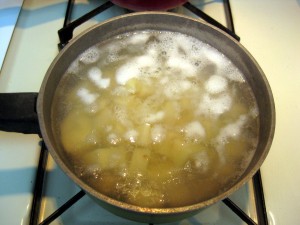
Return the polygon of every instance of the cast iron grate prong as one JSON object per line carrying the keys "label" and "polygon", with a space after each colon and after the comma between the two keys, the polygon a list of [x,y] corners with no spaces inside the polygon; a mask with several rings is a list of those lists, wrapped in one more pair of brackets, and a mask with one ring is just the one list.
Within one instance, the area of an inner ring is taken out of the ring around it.
{"label": "cast iron grate prong", "polygon": [[74,29],[88,20],[102,12],[111,7],[115,5],[111,1],[110,0],[91,11],[85,14],[72,22],[69,22],[71,18],[70,12],[71,13],[72,12],[73,4],[73,0],[69,0],[66,12],[66,14],[63,29],[62,27],[59,31],[58,29],[58,34],[60,41],[58,45],[60,51],[73,37],[73,33]]}
{"label": "cast iron grate prong", "polygon": [[265,202],[264,195],[263,187],[262,182],[260,170],[254,175],[255,176],[251,179],[253,180],[254,193],[256,210],[257,214],[258,224],[261,225],[268,225],[268,220]]}
{"label": "cast iron grate prong", "polygon": [[68,209],[79,200],[85,195],[85,192],[82,190],[81,190],[64,204],[49,216],[42,222],[38,225],[47,225],[54,221],[56,219]]}
{"label": "cast iron grate prong", "polygon": [[36,176],[35,187],[34,185],[33,196],[32,205],[29,224],[32,225],[37,225],[38,223],[39,216],[41,205],[43,190],[45,176],[47,160],[48,160],[48,150],[47,150],[44,142],[42,140],[41,145],[41,149]]}
{"label": "cast iron grate prong", "polygon": [[[232,32],[235,33],[235,30],[233,20],[232,12],[229,0],[224,0],[224,8],[226,20],[228,29]],[[237,40],[240,41],[240,39]]]}
{"label": "cast iron grate prong", "polygon": [[227,198],[223,200],[223,203],[228,207],[238,216],[246,223],[249,225],[258,225],[242,210],[232,201],[228,198]]}

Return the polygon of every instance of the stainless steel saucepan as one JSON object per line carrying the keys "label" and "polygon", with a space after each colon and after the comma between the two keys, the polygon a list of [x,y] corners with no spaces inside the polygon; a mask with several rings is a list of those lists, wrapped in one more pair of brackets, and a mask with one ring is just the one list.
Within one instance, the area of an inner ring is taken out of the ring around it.
{"label": "stainless steel saucepan", "polygon": [[[55,59],[48,70],[43,82],[38,96],[37,105],[38,118],[41,132],[45,142],[51,154],[56,162],[61,168],[70,178],[103,207],[118,215],[134,220],[149,223],[159,223],[183,219],[196,213],[201,209],[221,200],[233,193],[249,180],[255,174],[262,164],[267,155],[270,148],[274,133],[275,127],[275,110],[273,98],[268,82],[263,72],[254,59],[242,45],[230,36],[216,28],[206,23],[199,20],[175,14],[162,12],[144,12],[142,13],[135,13],[110,19],[86,31],[71,41],[59,54]],[[259,142],[253,158],[245,172],[230,188],[222,193],[202,202],[184,207],[172,208],[148,208],[132,205],[116,200],[96,191],[88,185],[75,174],[69,161],[63,153],[62,147],[55,140],[52,126],[51,109],[54,96],[57,90],[58,83],[72,62],[83,52],[90,47],[120,34],[142,30],[150,30],[154,30],[171,31],[178,32],[192,36],[212,46],[228,57],[240,70],[244,74],[245,78],[253,90],[260,112]]]}

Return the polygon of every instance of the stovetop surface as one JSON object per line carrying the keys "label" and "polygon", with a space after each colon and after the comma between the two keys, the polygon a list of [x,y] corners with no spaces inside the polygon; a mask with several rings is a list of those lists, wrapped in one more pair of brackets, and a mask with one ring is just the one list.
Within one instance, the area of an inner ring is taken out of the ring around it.
{"label": "stovetop surface", "polygon": [[[300,194],[298,190],[300,179],[296,174],[300,168],[299,159],[300,153],[297,140],[298,134],[300,107],[300,103],[297,97],[300,93],[300,69],[299,65],[300,39],[300,1],[260,1],[232,0],[231,3],[236,31],[241,38],[241,42],[250,52],[261,66],[269,81],[274,95],[277,117],[276,131],[272,147],[269,154],[262,167],[262,173],[269,224],[297,224],[300,205]],[[0,92],[38,92],[45,73],[50,64],[58,53],[58,41],[57,31],[62,27],[67,3],[61,0],[49,1],[25,0],[19,15],[15,29],[12,23],[0,23],[0,31],[8,33],[14,30],[1,70],[0,79]],[[32,193],[40,147],[38,135],[28,135],[0,132],[0,217],[4,224],[28,224],[28,219],[32,197]],[[66,200],[79,190],[56,166],[50,157],[47,176],[46,191],[41,214],[41,219],[48,215]],[[134,224],[130,221],[114,217],[94,204],[85,196],[80,203],[71,208],[73,209],[52,224],[96,224],[99,220],[107,224]],[[222,216],[228,209],[221,203],[217,203],[194,217],[175,224],[244,224],[234,216]],[[196,1],[192,1],[221,23],[225,24],[223,7],[221,1]],[[122,14],[124,9],[114,7],[75,30],[75,35],[89,27],[110,17]],[[248,183],[238,192],[231,196],[239,205],[252,215],[252,209],[246,203],[251,202]],[[74,13],[76,17],[105,1],[87,1],[81,0],[76,2]],[[13,12],[18,16],[18,6],[23,1],[13,1],[15,4],[5,4],[9,1],[4,1],[4,7],[0,6],[1,15],[12,15],[8,12]],[[81,211],[85,212],[85,216],[75,217]],[[53,186],[52,179],[57,183]]]}

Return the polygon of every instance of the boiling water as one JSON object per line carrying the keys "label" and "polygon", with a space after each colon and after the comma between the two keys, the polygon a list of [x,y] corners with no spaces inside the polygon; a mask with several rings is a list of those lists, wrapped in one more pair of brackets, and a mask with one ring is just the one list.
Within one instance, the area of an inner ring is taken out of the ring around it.
{"label": "boiling water", "polygon": [[75,172],[92,187],[113,198],[135,205],[150,207],[176,207],[188,205],[206,200],[228,189],[235,182],[248,166],[257,144],[258,128],[258,109],[253,95],[241,73],[229,59],[212,47],[192,37],[173,32],[143,31],[118,36],[107,42],[91,47],[79,56],[70,66],[60,83],[54,102],[52,115],[55,133],[65,152],[73,163]]}

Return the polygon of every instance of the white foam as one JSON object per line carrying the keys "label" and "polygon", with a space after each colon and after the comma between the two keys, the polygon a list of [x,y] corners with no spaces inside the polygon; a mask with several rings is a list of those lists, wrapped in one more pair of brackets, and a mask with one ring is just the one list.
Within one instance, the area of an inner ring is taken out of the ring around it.
{"label": "white foam", "polygon": [[120,49],[121,51],[122,45],[118,42],[114,42],[112,43],[107,45],[105,49],[104,47],[104,51],[108,53],[106,57],[106,63],[110,63],[120,60],[124,58],[124,56],[120,56],[119,53]]}
{"label": "white foam", "polygon": [[146,43],[146,41],[150,38],[150,34],[148,33],[145,32],[141,33],[136,33],[132,34],[126,43],[134,45],[138,44],[142,44]]}
{"label": "white foam", "polygon": [[203,46],[204,48],[204,43],[200,41],[193,37],[181,34],[175,36],[175,42],[177,46],[177,50],[179,54],[179,52],[178,50],[181,49],[184,51],[186,59],[187,59],[192,62],[193,60],[198,59],[199,59],[199,56],[202,52]]}
{"label": "white foam", "polygon": [[224,54],[211,47],[209,48],[207,48],[205,52],[205,55],[208,60],[214,64],[219,68],[226,68],[229,63],[228,59],[224,56]]}
{"label": "white foam", "polygon": [[149,114],[147,115],[145,119],[146,124],[147,123],[151,123],[149,124],[155,123],[160,121],[164,118],[165,114],[163,111],[160,111],[155,113]]}
{"label": "white foam", "polygon": [[109,53],[107,56],[107,62],[110,63],[115,62],[119,60],[120,60],[120,56],[116,53],[112,52],[113,53]]}
{"label": "white foam", "polygon": [[101,70],[97,67],[92,67],[88,72],[88,76],[91,81],[99,88],[104,88],[104,89],[109,87],[110,83],[110,79],[108,78],[102,78],[102,74]]}
{"label": "white foam", "polygon": [[185,79],[179,79],[177,80],[176,80],[166,83],[166,85],[164,89],[164,94],[169,98],[173,99],[177,97],[183,93],[188,90],[192,87],[192,83],[189,81]]}
{"label": "white foam", "polygon": [[166,63],[166,65],[172,69],[173,70],[179,70],[183,76],[184,75],[186,77],[191,77],[196,76],[197,66],[196,66],[190,61],[181,57],[178,57],[177,55],[173,55],[169,57]]}
{"label": "white foam", "polygon": [[192,139],[197,139],[205,137],[205,130],[201,123],[198,121],[194,121],[188,124],[184,127],[184,131],[187,138]]}
{"label": "white foam", "polygon": [[123,125],[129,127],[131,126],[131,124],[129,120],[128,121],[128,117],[126,109],[127,108],[116,106],[115,105],[114,110],[115,118]]}
{"label": "white foam", "polygon": [[163,125],[158,124],[156,125],[154,125],[151,130],[151,134],[152,140],[154,143],[158,143],[164,140],[165,136],[165,129],[161,126]]}
{"label": "white foam", "polygon": [[125,64],[124,64],[120,67],[117,69],[116,74],[116,79],[117,83],[121,85],[125,85],[127,81],[131,79],[139,76],[140,72],[138,68],[135,64],[135,63],[130,62]]}
{"label": "white foam", "polygon": [[258,107],[254,106],[254,107],[250,109],[249,114],[252,118],[257,118],[259,115],[259,111]]}
{"label": "white foam", "polygon": [[208,170],[209,164],[209,159],[208,155],[206,151],[202,151],[200,152],[199,152],[193,155],[193,166],[200,172],[206,172]]}
{"label": "white foam", "polygon": [[78,88],[77,95],[83,103],[87,104],[91,104],[97,99],[98,95],[99,94],[94,94],[89,91],[88,89],[84,88],[80,88],[79,90]]}
{"label": "white foam", "polygon": [[169,77],[167,76],[162,76],[164,77],[160,78],[159,83],[160,81],[160,84],[164,85],[169,83]]}
{"label": "white foam", "polygon": [[107,137],[107,141],[111,144],[115,145],[119,143],[121,140],[120,136],[119,138],[115,133],[110,133]]}
{"label": "white foam", "polygon": [[148,55],[144,55],[142,56],[136,57],[132,60],[124,64],[116,70],[116,79],[117,83],[121,85],[125,85],[127,81],[133,78],[139,77],[144,74],[142,73],[148,70],[152,70],[157,67],[156,66],[155,59],[152,57]]}
{"label": "white foam", "polygon": [[232,105],[232,99],[229,93],[225,93],[220,96],[216,97],[214,97],[208,94],[205,94],[202,99],[196,111],[196,114],[205,114],[209,116],[218,116],[230,110],[230,109]]}
{"label": "white foam", "polygon": [[139,134],[138,133],[136,130],[129,130],[124,134],[124,138],[130,142],[133,143],[135,143]]}
{"label": "white foam", "polygon": [[222,72],[223,72],[223,76],[227,77],[228,79],[233,81],[242,83],[245,82],[245,79],[242,74],[235,66],[230,63]]}
{"label": "white foam", "polygon": [[241,115],[235,122],[227,125],[223,128],[220,131],[220,132],[216,138],[216,150],[219,156],[220,161],[223,165],[225,163],[226,159],[224,153],[225,146],[228,142],[228,139],[232,138],[233,139],[238,139],[242,131],[242,126],[246,123],[247,117],[246,115]]}
{"label": "white foam", "polygon": [[98,48],[94,46],[86,50],[81,54],[80,53],[79,60],[79,61],[85,64],[89,64],[94,63],[99,60],[100,56],[100,52]]}
{"label": "white foam", "polygon": [[216,139],[218,144],[220,144],[222,145],[227,143],[229,138],[238,139],[241,133],[242,126],[245,124],[247,120],[247,116],[245,115],[241,115],[234,123],[230,123],[220,130],[220,132]]}
{"label": "white foam", "polygon": [[221,76],[217,75],[212,75],[205,83],[205,87],[206,91],[207,91],[211,94],[217,94],[222,92],[226,90],[228,86],[228,84],[227,79]]}
{"label": "white foam", "polygon": [[137,65],[137,66],[141,68],[146,67],[154,67],[156,63],[156,60],[150,55],[143,55],[138,57],[137,57],[133,60]]}
{"label": "white foam", "polygon": [[146,55],[152,56],[153,57],[157,57],[157,56],[159,52],[159,45],[155,44],[151,44],[153,43],[149,44],[146,46]]}
{"label": "white foam", "polygon": [[106,89],[107,88],[109,87],[110,83],[110,79],[108,78],[102,78],[99,83],[99,87],[102,88]]}
{"label": "white foam", "polygon": [[76,60],[72,62],[67,71],[67,73],[76,74],[78,74],[81,68],[81,67],[78,60]]}

